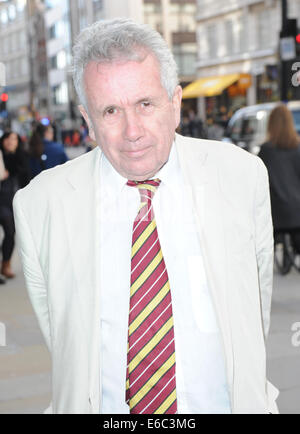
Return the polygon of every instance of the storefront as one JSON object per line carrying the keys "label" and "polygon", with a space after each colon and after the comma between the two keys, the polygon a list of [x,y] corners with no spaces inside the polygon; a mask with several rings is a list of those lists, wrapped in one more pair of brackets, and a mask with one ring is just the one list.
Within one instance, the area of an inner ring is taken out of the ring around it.
{"label": "storefront", "polygon": [[234,111],[241,107],[246,105],[247,101],[247,92],[252,84],[252,79],[251,74],[239,73],[200,78],[187,86],[183,89],[183,98],[184,102],[190,99],[204,97],[205,103],[205,114],[206,118],[212,118],[225,123]]}

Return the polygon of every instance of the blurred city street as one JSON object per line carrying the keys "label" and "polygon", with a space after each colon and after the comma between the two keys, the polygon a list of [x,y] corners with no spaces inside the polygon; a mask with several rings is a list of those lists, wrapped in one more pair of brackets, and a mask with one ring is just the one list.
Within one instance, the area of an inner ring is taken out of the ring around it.
{"label": "blurred city street", "polygon": [[[169,164],[167,158],[158,158],[151,176],[142,170],[149,165],[152,142],[160,153],[160,140],[169,127],[161,113],[169,107],[174,109],[166,119],[178,112],[166,137],[175,131],[183,136],[222,142],[218,149],[230,151],[229,143],[261,158],[269,173],[273,224],[278,233],[282,254],[282,268],[299,259],[300,241],[300,0],[128,0],[0,0],[0,244],[2,251],[1,275],[9,276],[6,283],[0,285],[0,414],[41,413],[47,408],[51,399],[51,360],[26,290],[19,254],[14,245],[14,218],[11,208],[15,191],[24,187],[40,172],[73,159],[93,148],[95,143],[89,135],[96,138],[111,164],[119,155],[121,163],[136,165],[139,175],[132,171],[118,172],[130,180],[150,180],[164,164]],[[281,391],[277,401],[280,414],[300,414],[300,274],[294,269],[284,276],[275,271],[270,333],[267,343],[267,378]],[[243,356],[234,360],[236,383],[243,383],[246,376],[237,374],[247,351],[260,370],[264,364],[257,351],[253,351],[246,339],[232,339]],[[233,170],[228,173],[235,191],[222,189],[237,209],[234,192],[252,182],[247,170],[239,172],[240,167],[232,156]],[[170,49],[174,62],[164,47],[161,52],[140,36],[141,27],[128,20],[151,27],[156,42],[162,37]],[[259,318],[260,306],[258,297],[255,303],[258,314],[253,315],[248,303],[243,304],[248,314],[247,331],[257,330],[248,323]],[[89,219],[95,211],[76,199],[74,204],[87,211],[87,227],[95,240],[94,226]],[[77,240],[78,227],[83,227],[81,213],[73,212],[60,234],[67,232],[75,215],[79,218],[75,234],[69,238]],[[58,213],[57,219],[50,218],[49,229],[56,235],[55,223],[63,221]],[[227,218],[239,238],[235,223],[238,219],[234,208],[234,218]],[[141,69],[146,61],[152,61],[156,76],[149,67]],[[238,283],[236,292],[244,302],[245,298]],[[45,218],[38,222],[44,237]],[[112,44],[111,28],[115,33],[118,45]],[[90,242],[82,257],[90,258]],[[54,248],[54,256],[60,268],[62,262]],[[96,207],[97,202],[91,194],[90,207]],[[179,83],[183,90],[181,106],[178,101],[182,91],[175,85]],[[74,314],[71,330],[78,321],[78,315]],[[223,159],[218,158],[212,167],[223,164]],[[68,252],[82,252],[81,248],[69,248]],[[15,278],[10,279],[10,259]],[[156,99],[152,81],[158,84]],[[262,186],[257,175],[256,192]],[[109,29],[107,40],[98,31],[105,32]],[[241,190],[243,198],[248,199],[247,190]],[[66,385],[73,385],[77,372]],[[86,277],[92,275],[80,264]],[[82,389],[72,397],[83,397]],[[127,34],[118,32],[124,24]],[[216,202],[213,189],[212,198],[207,204]],[[71,372],[69,354],[66,369]],[[257,380],[248,375],[252,386]],[[34,226],[34,215],[27,220]],[[231,321],[231,331],[235,331],[235,322]],[[238,384],[241,390],[246,390],[245,384]],[[243,228],[248,229],[250,225],[243,221]],[[197,177],[202,170],[195,166]],[[74,287],[63,283],[63,289]],[[85,354],[79,346],[77,354]],[[50,241],[62,239],[49,236]],[[86,164],[86,174],[92,173]],[[248,364],[244,372],[251,373]],[[34,201],[40,204],[35,192]],[[109,88],[110,78],[115,84]],[[63,252],[62,260],[69,256]],[[102,232],[111,234],[105,227]],[[71,196],[66,189],[66,199]],[[212,155],[216,154],[212,143]]]}
{"label": "blurred city street", "polygon": [[[0,347],[0,414],[31,413],[40,413],[47,407],[50,400],[50,391],[51,379],[50,374],[51,364],[49,355],[40,332],[26,292],[19,258],[16,250],[13,259],[13,268],[17,273],[17,277],[8,281],[5,285],[0,285],[0,321],[6,325],[7,335],[7,347]],[[300,348],[292,345],[292,324],[300,321],[300,275],[293,271],[288,276],[280,276],[275,273],[272,310],[271,329],[267,347],[268,357],[268,379],[281,390],[278,402],[280,413],[289,413],[300,414]]]}

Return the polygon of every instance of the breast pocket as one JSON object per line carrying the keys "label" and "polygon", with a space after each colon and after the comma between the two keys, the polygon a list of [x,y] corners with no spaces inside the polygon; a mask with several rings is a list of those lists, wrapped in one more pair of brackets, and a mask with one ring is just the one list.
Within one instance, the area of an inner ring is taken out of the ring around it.
{"label": "breast pocket", "polygon": [[214,307],[205,272],[202,256],[190,256],[188,259],[188,275],[191,293],[191,300],[193,316],[199,331],[206,333],[216,333],[219,331]]}

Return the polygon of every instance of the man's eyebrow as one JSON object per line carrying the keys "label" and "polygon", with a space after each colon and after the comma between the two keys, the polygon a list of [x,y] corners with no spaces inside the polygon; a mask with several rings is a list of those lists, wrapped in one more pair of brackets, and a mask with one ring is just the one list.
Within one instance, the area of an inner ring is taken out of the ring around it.
{"label": "man's eyebrow", "polygon": [[148,96],[141,98],[135,103],[137,104],[141,103],[145,101],[155,102],[156,101],[159,99],[158,97]]}
{"label": "man's eyebrow", "polygon": [[[96,111],[99,113],[105,113],[108,109],[115,108],[122,108],[117,104],[109,104],[105,106],[99,105],[96,109]],[[156,102],[159,100],[159,97],[150,96],[147,96],[140,98],[133,104],[135,105],[139,104],[145,101]]]}

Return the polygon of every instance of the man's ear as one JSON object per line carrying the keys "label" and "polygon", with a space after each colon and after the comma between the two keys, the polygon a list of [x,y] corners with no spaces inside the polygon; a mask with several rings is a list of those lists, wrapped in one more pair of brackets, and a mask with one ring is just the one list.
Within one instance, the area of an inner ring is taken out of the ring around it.
{"label": "man's ear", "polygon": [[78,108],[81,114],[85,120],[88,126],[89,131],[89,135],[93,141],[96,141],[96,139],[92,123],[86,110],[83,105],[79,105]]}
{"label": "man's ear", "polygon": [[174,92],[172,100],[172,104],[173,104],[175,118],[176,128],[177,128],[180,122],[181,105],[182,97],[182,89],[180,85],[177,85]]}

